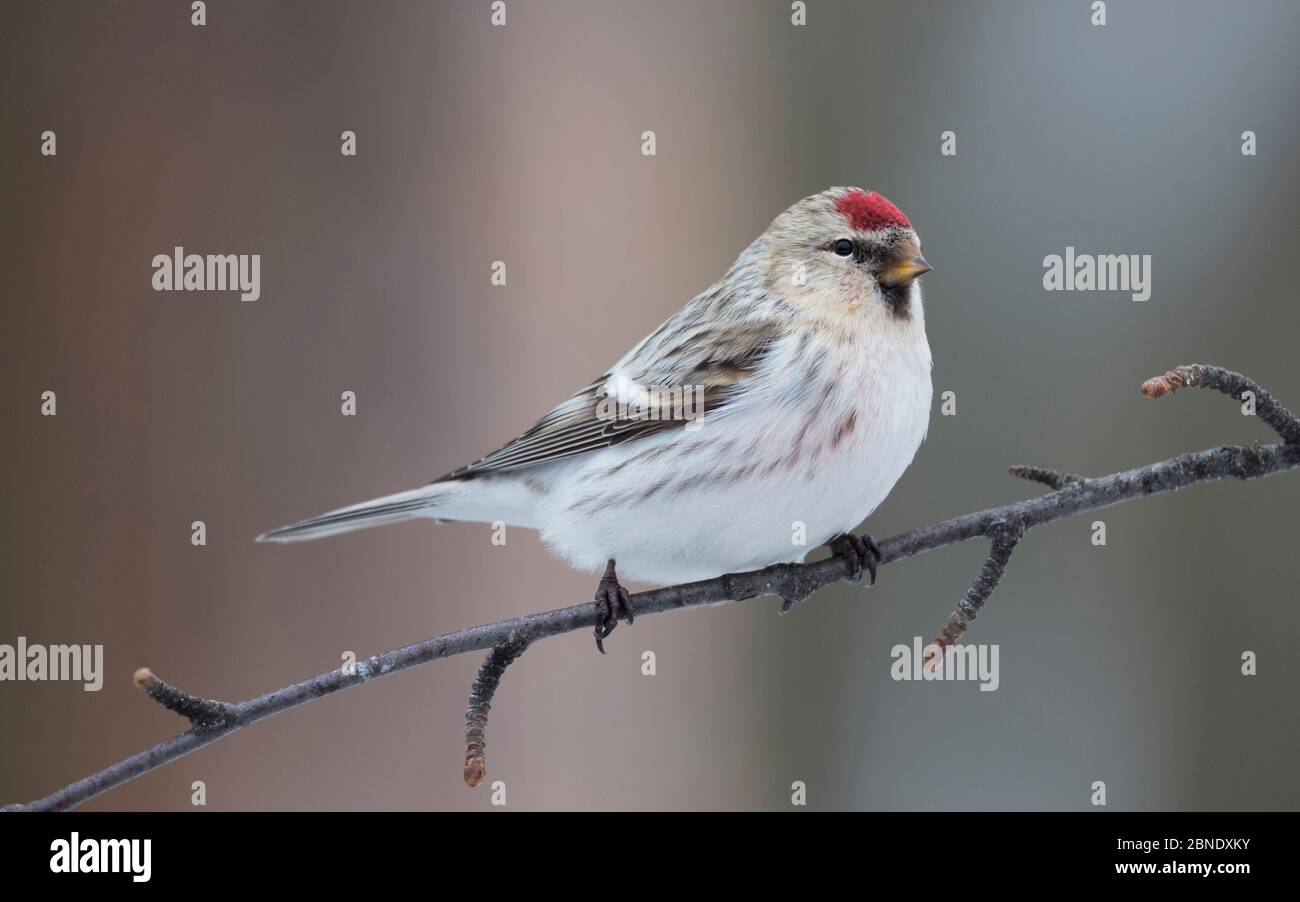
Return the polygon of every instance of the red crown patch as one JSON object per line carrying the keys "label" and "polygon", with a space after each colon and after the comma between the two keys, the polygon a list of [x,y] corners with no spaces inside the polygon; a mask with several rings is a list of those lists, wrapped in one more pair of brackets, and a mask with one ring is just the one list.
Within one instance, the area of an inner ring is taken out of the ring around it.
{"label": "red crown patch", "polygon": [[854,189],[838,199],[834,208],[848,219],[853,229],[863,231],[874,231],[892,228],[911,228],[910,220],[895,205],[879,193]]}

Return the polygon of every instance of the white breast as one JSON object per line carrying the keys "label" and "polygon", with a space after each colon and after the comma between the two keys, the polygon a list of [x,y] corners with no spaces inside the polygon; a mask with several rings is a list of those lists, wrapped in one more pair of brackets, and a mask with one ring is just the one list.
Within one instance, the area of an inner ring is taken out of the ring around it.
{"label": "white breast", "polygon": [[622,576],[659,583],[682,582],[799,559],[838,533],[854,529],[882,502],[909,464],[926,433],[932,394],[930,353],[918,304],[912,322],[835,341],[823,335],[784,340],[774,349],[755,389],[693,430],[676,429],[580,458],[556,471],[537,513],[544,541],[578,568],[597,570],[614,557]]}

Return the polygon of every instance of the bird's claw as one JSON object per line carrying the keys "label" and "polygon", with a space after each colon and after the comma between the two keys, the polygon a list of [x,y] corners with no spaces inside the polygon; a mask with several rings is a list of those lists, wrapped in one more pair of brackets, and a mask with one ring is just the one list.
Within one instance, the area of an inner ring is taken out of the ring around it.
{"label": "bird's claw", "polygon": [[605,654],[603,642],[614,630],[620,618],[625,618],[630,626],[633,622],[633,613],[631,609],[629,592],[618,582],[615,566],[615,561],[610,559],[595,594],[594,602],[603,608],[603,616],[595,627],[594,632],[597,648],[601,654]]}
{"label": "bird's claw", "polygon": [[827,543],[835,555],[848,558],[854,563],[854,571],[848,582],[854,585],[860,585],[862,581],[862,573],[864,569],[870,574],[870,587],[875,585],[877,574],[877,569],[882,559],[881,551],[871,536],[860,536],[850,533],[843,533]]}

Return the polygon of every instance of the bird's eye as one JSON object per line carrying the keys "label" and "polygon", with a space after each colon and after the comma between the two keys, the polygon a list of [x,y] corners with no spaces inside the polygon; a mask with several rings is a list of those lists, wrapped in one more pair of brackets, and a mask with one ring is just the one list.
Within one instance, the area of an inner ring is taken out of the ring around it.
{"label": "bird's eye", "polygon": [[837,241],[834,246],[834,252],[840,256],[847,257],[853,254],[854,246],[851,240],[843,238]]}

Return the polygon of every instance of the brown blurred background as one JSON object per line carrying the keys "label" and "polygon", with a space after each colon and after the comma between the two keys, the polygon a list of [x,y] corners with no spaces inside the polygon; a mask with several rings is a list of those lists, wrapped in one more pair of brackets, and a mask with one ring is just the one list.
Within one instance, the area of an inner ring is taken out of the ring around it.
{"label": "brown blurred background", "polygon": [[[956,392],[957,416],[938,416],[914,465],[868,525],[878,537],[1033,493],[1005,475],[1014,462],[1098,475],[1214,444],[1270,438],[1227,399],[1193,392],[1154,405],[1137,395],[1139,381],[1180,362],[1207,361],[1242,369],[1297,407],[1299,310],[1288,279],[1297,232],[1300,9],[1290,2],[1110,2],[1106,27],[1091,26],[1089,2],[810,2],[806,27],[791,26],[789,2],[626,3],[509,1],[507,26],[491,27],[489,2],[209,2],[207,26],[192,27],[188,2],[5,2],[0,8],[0,152],[4,175],[0,407],[5,422],[0,567],[0,642],[103,643],[106,685],[0,683],[0,803],[30,800],[180,730],[181,720],[138,697],[129,676],[141,664],[191,691],[236,700],[442,631],[588,599],[594,587],[519,529],[497,548],[487,526],[407,524],[290,548],[253,544],[256,533],[328,508],[418,484],[496,447],[596,373],[708,283],[789,203],[832,184],[881,190],[911,215],[936,271],[925,278],[936,393]],[[540,643],[506,674],[489,731],[489,780],[506,780],[509,808],[788,808],[792,780],[806,781],[810,808],[1087,809],[1093,780],[1105,780],[1110,808],[1295,808],[1300,801],[1293,648],[1300,478],[1286,476],[1150,499],[1032,532],[968,640],[1000,644],[1001,688],[891,681],[889,648],[935,632],[979,567],[984,548],[973,542],[885,569],[874,591],[835,586],[783,619],[774,599],[645,619],[616,631],[602,659],[585,633]],[[211,809],[487,809],[490,791],[462,785],[462,716],[477,654],[396,675],[266,721],[94,801],[96,809],[190,809],[190,782],[205,780]],[[1152,254],[1155,291],[1142,305],[1119,293],[1045,293],[1041,260],[1069,244],[1083,252]],[[262,297],[152,291],[150,260],[179,244],[191,252],[262,254]],[[1243,650],[1259,654],[1259,676],[1239,675]],[[45,389],[58,392],[58,416],[38,415]],[[208,546],[190,545],[190,521],[207,522]],[[359,416],[340,416],[342,391],[357,392]],[[1107,522],[1108,546],[1089,543],[1091,520]],[[342,130],[358,133],[358,156],[340,155]],[[43,130],[57,132],[57,157],[39,155]],[[642,651],[657,652],[658,676],[640,675]],[[1239,152],[1245,129],[1258,133],[1258,157]],[[508,263],[507,287],[488,281],[495,259]],[[956,132],[958,156],[939,154],[944,130]],[[645,129],[657,132],[657,156],[639,153]]]}

